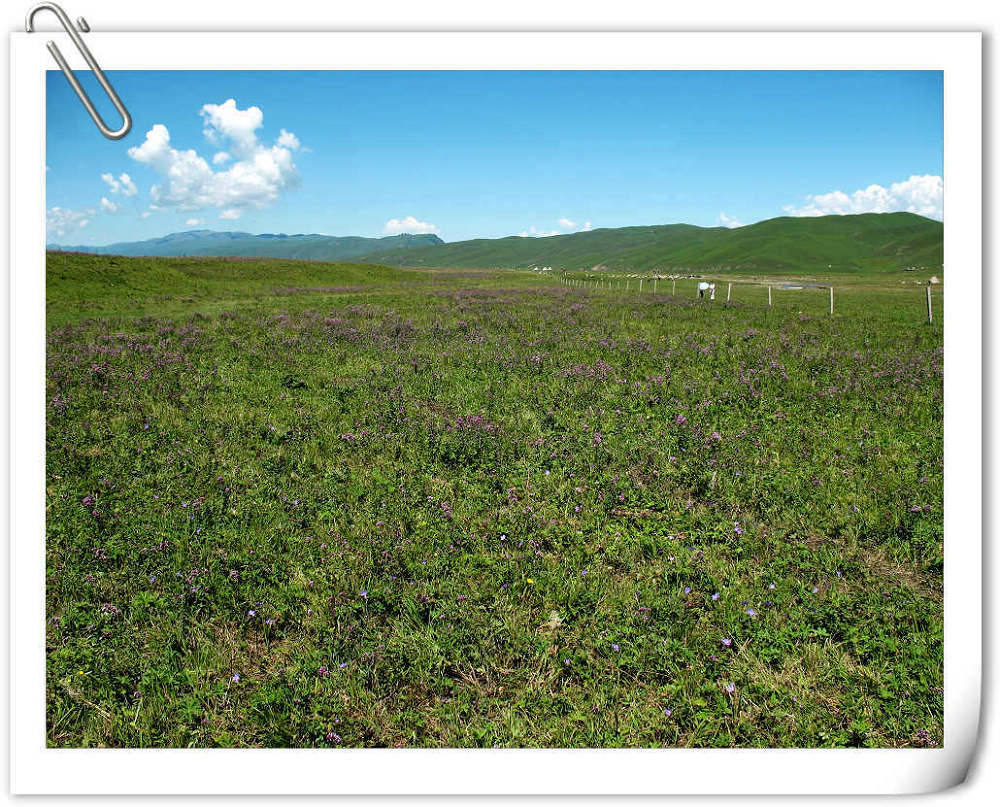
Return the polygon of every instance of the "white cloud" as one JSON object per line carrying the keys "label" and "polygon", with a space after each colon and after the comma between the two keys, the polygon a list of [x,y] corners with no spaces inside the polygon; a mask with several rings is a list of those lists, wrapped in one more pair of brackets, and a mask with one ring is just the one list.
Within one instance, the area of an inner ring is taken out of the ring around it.
{"label": "white cloud", "polygon": [[75,210],[54,206],[46,211],[46,225],[47,235],[62,236],[69,232],[86,227],[95,213],[94,209]]}
{"label": "white cloud", "polygon": [[383,234],[391,235],[404,234],[402,233],[413,234],[440,233],[440,229],[435,225],[428,222],[420,221],[412,216],[408,216],[402,219],[391,219],[387,221],[383,228]]}
{"label": "white cloud", "polygon": [[536,227],[532,225],[527,229],[518,234],[521,237],[548,237],[563,234],[558,230],[554,230],[546,231],[537,229]]}
{"label": "white cloud", "polygon": [[195,227],[200,225],[203,223],[203,219],[197,218],[190,218],[185,221],[185,225],[191,227]]}
{"label": "white cloud", "polygon": [[123,173],[116,179],[110,172],[101,174],[101,179],[109,186],[111,194],[121,193],[126,196],[134,196],[138,193],[138,189],[130,177],[128,173]]}
{"label": "white cloud", "polygon": [[239,110],[234,99],[229,99],[220,105],[204,104],[200,113],[205,121],[204,135],[213,143],[229,141],[237,155],[244,158],[252,156],[258,147],[256,131],[262,126],[263,114],[259,107],[251,106],[244,110]]}
{"label": "white cloud", "polygon": [[300,148],[301,144],[298,138],[293,133],[289,132],[282,128],[279,136],[276,142],[280,145],[290,149],[294,151]]}
{"label": "white cloud", "polygon": [[865,213],[878,213],[906,211],[943,221],[943,178],[935,175],[913,175],[907,180],[895,183],[887,188],[876,184],[857,190],[850,194],[837,190],[822,194],[806,196],[806,204],[800,206],[788,205],[783,208],[785,212],[793,216],[804,216],[839,215]]}
{"label": "white cloud", "polygon": [[220,212],[219,219],[226,220],[234,220],[239,219],[241,215],[241,211],[234,209],[225,209]]}
{"label": "white cloud", "polygon": [[547,230],[538,228],[533,225],[519,233],[519,237],[548,237],[573,232],[590,231],[592,227],[592,223],[588,220],[581,227],[574,221],[565,216],[557,220],[557,224],[560,229]]}
{"label": "white cloud", "polygon": [[102,197],[100,201],[100,207],[102,211],[110,213],[115,213],[118,209],[118,205],[110,201],[106,197]]}
{"label": "white cloud", "polygon": [[128,174],[123,172],[120,176],[119,179],[122,185],[122,193],[127,196],[134,196],[138,193],[138,189]]}
{"label": "white cloud", "polygon": [[213,155],[212,160],[213,164],[217,165],[221,165],[232,159],[232,156],[227,152],[223,151],[219,151]]}
{"label": "white cloud", "polygon": [[220,105],[205,104],[200,112],[205,122],[204,134],[214,143],[227,145],[227,149],[216,153],[212,160],[217,165],[234,160],[226,169],[216,171],[194,149],[180,150],[173,148],[167,126],[157,123],[147,132],[145,141],[139,146],[130,148],[128,153],[131,158],[152,168],[165,178],[165,183],[152,186],[151,197],[157,206],[189,211],[212,207],[230,209],[261,208],[277,200],[282,192],[297,185],[300,178],[288,144],[293,138],[298,148],[298,138],[283,129],[279,141],[269,146],[258,141],[256,131],[262,126],[263,114],[259,108],[238,109],[233,98]]}
{"label": "white cloud", "polygon": [[140,218],[145,219],[149,218],[151,216],[151,212],[147,210],[140,213]]}
{"label": "white cloud", "polygon": [[733,217],[728,216],[725,212],[720,212],[717,220],[717,224],[729,228],[736,228],[745,226],[745,223],[740,221]]}

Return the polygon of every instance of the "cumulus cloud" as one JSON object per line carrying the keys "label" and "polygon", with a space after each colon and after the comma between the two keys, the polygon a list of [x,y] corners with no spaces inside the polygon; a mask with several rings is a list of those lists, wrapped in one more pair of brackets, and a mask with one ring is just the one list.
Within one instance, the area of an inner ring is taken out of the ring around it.
{"label": "cumulus cloud", "polygon": [[126,196],[134,196],[138,193],[138,189],[130,177],[128,173],[123,173],[116,179],[110,172],[101,174],[101,178],[109,187],[112,194],[120,193]]}
{"label": "cumulus cloud", "polygon": [[86,227],[96,212],[92,209],[76,210],[54,206],[46,211],[46,225],[47,235],[61,237],[70,232]]}
{"label": "cumulus cloud", "polygon": [[201,110],[205,135],[212,143],[226,147],[213,155],[212,162],[217,166],[228,164],[224,169],[215,170],[193,149],[180,150],[173,147],[168,128],[162,124],[155,124],[147,133],[143,143],[128,150],[129,156],[135,161],[149,166],[166,180],[152,187],[150,194],[156,206],[188,211],[214,207],[224,209],[262,208],[278,199],[282,192],[298,185],[299,175],[292,157],[292,142],[296,150],[301,147],[298,138],[283,129],[276,143],[268,145],[258,140],[257,131],[262,125],[264,113],[257,107],[240,110],[232,98],[221,104],[205,104]]}
{"label": "cumulus cloud", "polygon": [[118,209],[118,205],[112,202],[105,197],[102,197],[100,201],[100,207],[102,211],[110,213],[115,213]]}
{"label": "cumulus cloud", "polygon": [[219,215],[219,219],[226,220],[235,220],[241,217],[241,211],[234,209],[226,209],[221,211]]}
{"label": "cumulus cloud", "polygon": [[289,132],[282,128],[279,136],[276,142],[280,145],[290,149],[294,151],[299,149],[301,145],[300,141],[293,133]]}
{"label": "cumulus cloud", "polygon": [[391,219],[384,225],[382,233],[387,235],[412,234],[440,233],[440,229],[435,225],[428,222],[421,221],[412,216],[408,216],[402,219]]}
{"label": "cumulus cloud", "polygon": [[185,220],[185,225],[191,227],[195,227],[200,225],[203,223],[203,219],[193,217]]}
{"label": "cumulus cloud", "polygon": [[717,224],[729,228],[736,228],[745,226],[745,223],[740,221],[733,217],[728,216],[725,212],[720,212],[719,216],[717,220]]}
{"label": "cumulus cloud", "polygon": [[783,208],[786,213],[795,216],[809,216],[857,214],[861,213],[910,212],[943,221],[943,178],[935,175],[913,175],[907,180],[895,183],[887,188],[876,184],[857,190],[850,194],[837,190],[822,194],[807,196],[803,206],[788,205]]}
{"label": "cumulus cloud", "polygon": [[574,222],[568,218],[564,217],[558,220],[558,225],[562,228],[566,230],[571,230],[575,228],[575,222]]}
{"label": "cumulus cloud", "polygon": [[147,210],[140,213],[140,218],[145,219],[149,218],[151,216],[151,212]]}
{"label": "cumulus cloud", "polygon": [[240,157],[252,156],[258,145],[256,130],[263,125],[263,112],[258,106],[251,106],[244,110],[238,108],[234,99],[229,99],[221,104],[204,104],[200,113],[204,121],[205,127],[203,131],[207,139],[213,143],[230,142],[233,149]]}

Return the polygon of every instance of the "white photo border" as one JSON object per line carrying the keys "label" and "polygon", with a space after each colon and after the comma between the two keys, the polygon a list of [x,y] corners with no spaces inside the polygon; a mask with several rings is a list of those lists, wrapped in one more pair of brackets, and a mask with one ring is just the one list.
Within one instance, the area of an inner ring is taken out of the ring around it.
{"label": "white photo border", "polygon": [[[51,749],[46,747],[44,626],[45,524],[45,72],[55,67],[44,45],[49,35],[11,34],[10,278],[11,366],[10,548],[11,680],[11,790],[18,794],[721,794],[918,793],[943,789],[964,780],[978,739],[982,649],[982,317],[980,304],[965,304],[958,293],[944,296],[945,362],[945,742],[940,749],[555,749],[533,750],[415,749],[291,749],[201,750]],[[85,38],[104,70],[474,70],[943,70],[944,77],[945,264],[967,288],[982,289],[982,159],[981,34],[969,33],[344,32],[340,33],[89,33]],[[52,35],[75,68],[81,62],[66,35]]]}

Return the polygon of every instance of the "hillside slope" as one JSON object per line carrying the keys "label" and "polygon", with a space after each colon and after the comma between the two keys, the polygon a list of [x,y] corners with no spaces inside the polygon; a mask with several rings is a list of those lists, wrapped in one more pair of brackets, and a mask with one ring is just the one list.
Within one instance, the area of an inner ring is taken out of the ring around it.
{"label": "hillside slope", "polygon": [[679,224],[603,229],[541,238],[513,237],[475,240],[410,247],[366,255],[366,260],[397,266],[433,266],[522,268],[547,265],[559,270],[600,267],[617,270],[729,269],[734,271],[771,273],[884,271],[920,266],[939,271],[943,258],[943,223],[909,213],[814,217],[781,217],[734,229]]}

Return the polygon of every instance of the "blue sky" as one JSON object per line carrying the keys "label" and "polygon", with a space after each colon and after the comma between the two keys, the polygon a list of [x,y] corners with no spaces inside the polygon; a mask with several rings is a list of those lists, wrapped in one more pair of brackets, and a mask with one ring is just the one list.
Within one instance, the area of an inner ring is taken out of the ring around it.
{"label": "blue sky", "polygon": [[[444,240],[575,231],[579,229],[676,222],[736,226],[782,215],[810,215],[907,209],[942,219],[943,97],[941,72],[270,72],[126,71],[107,74],[134,118],[133,130],[120,142],[99,135],[60,72],[52,70],[47,79],[47,182],[48,240],[66,244],[97,244],[149,238],[189,228],[375,236],[403,231],[437,232]],[[113,128],[119,119],[88,74],[85,85]]]}

